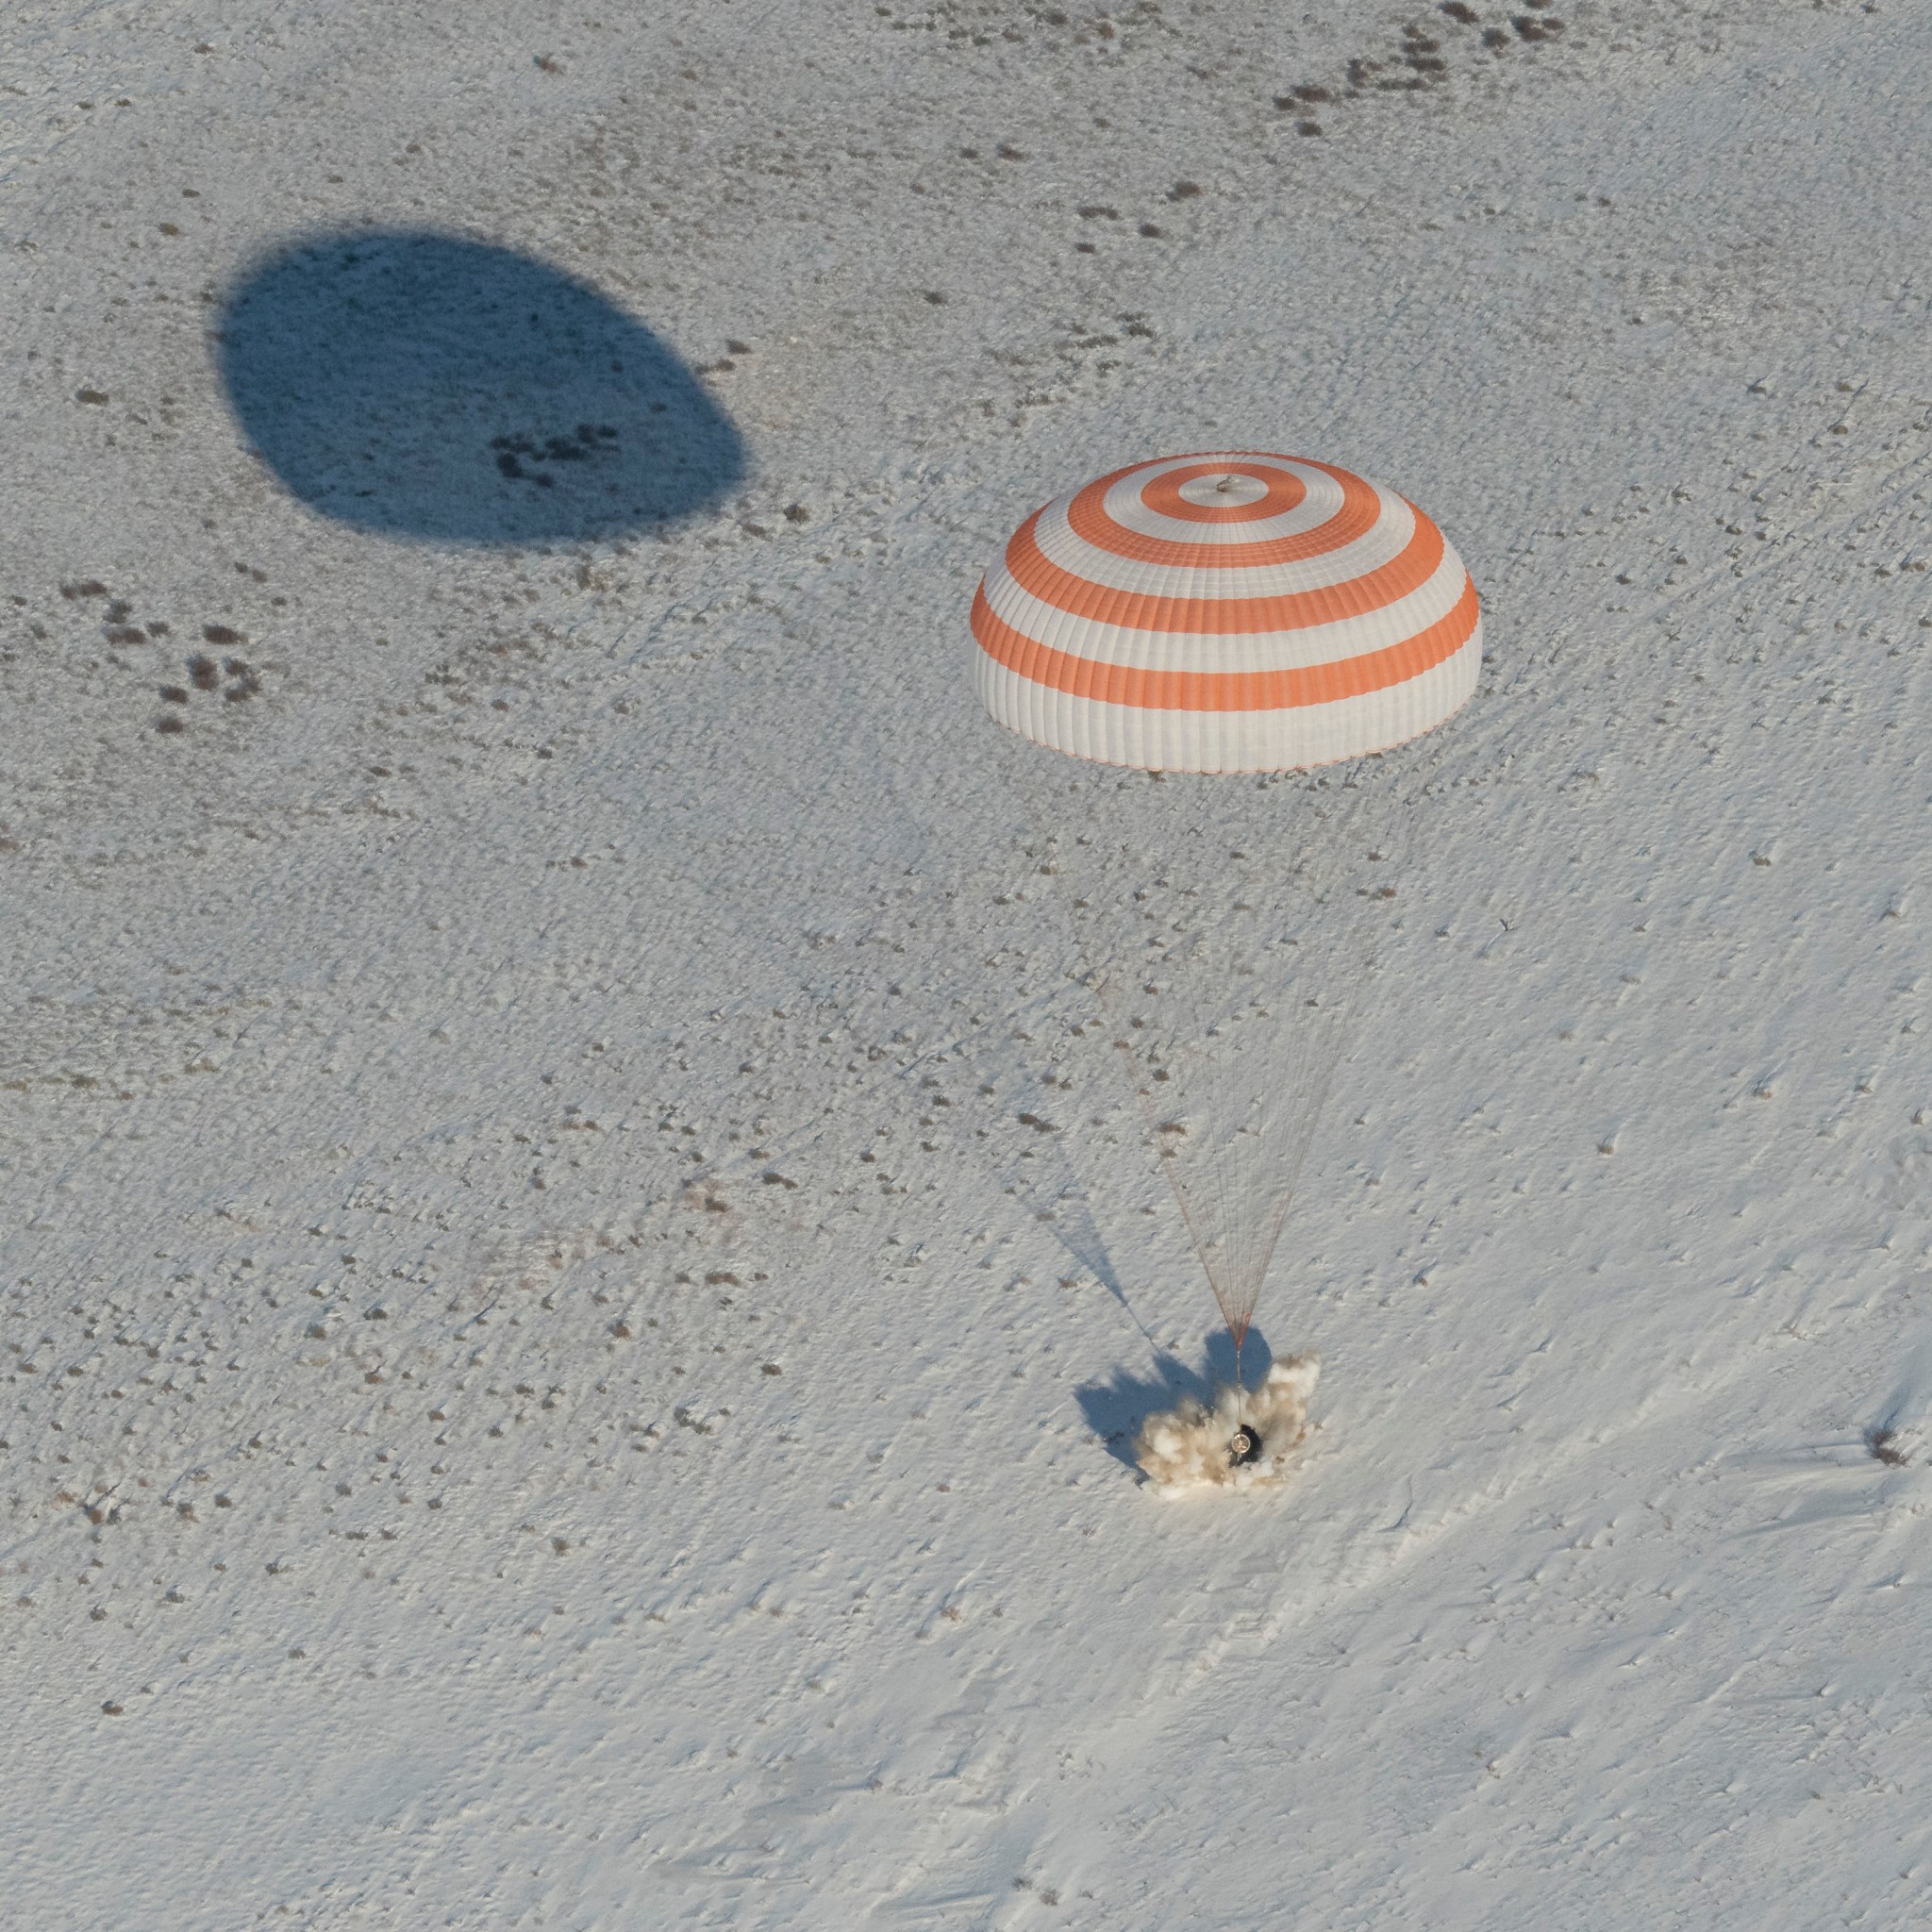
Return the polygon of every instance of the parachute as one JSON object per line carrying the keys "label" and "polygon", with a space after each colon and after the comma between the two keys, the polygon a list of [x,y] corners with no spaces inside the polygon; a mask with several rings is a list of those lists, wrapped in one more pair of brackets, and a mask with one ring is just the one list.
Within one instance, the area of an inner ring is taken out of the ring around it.
{"label": "parachute", "polygon": [[1036,742],[1100,762],[1172,772],[1219,773],[1300,769],[1362,757],[1417,737],[1452,715],[1474,691],[1482,658],[1479,604],[1468,573],[1435,524],[1403,497],[1338,468],[1305,458],[1238,452],[1166,458],[1117,471],[1040,509],[1023,524],[982,583],[972,610],[981,699],[995,719]]}
{"label": "parachute", "polygon": [[[1350,1044],[1360,998],[1395,904],[1409,817],[1398,774],[1360,766],[1309,773],[1403,743],[1450,716],[1473,691],[1481,659],[1480,610],[1469,575],[1432,521],[1395,492],[1308,458],[1235,452],[1164,458],[1111,473],[1028,517],[983,582],[973,608],[980,695],[994,718],[1032,741],[1090,762],[1029,774],[1047,870],[1061,885],[1092,986],[1236,1353],[1235,1415],[1242,1416],[1242,1353],[1329,1088]],[[1194,1422],[1216,1428],[1219,1410],[1195,1407]],[[1242,1463],[1259,1438],[1240,1432]],[[1158,1467],[1194,1466],[1171,1450]]]}

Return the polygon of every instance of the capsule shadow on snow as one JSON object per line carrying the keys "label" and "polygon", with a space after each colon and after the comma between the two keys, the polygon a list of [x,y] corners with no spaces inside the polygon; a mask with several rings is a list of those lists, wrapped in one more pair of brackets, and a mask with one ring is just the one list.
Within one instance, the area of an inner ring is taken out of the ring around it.
{"label": "capsule shadow on snow", "polygon": [[585,282],[525,255],[432,230],[374,229],[304,237],[256,261],[226,295],[220,333],[219,370],[245,437],[290,492],[316,511],[357,527],[402,538],[481,546],[609,539],[669,524],[714,506],[743,478],[743,440],[683,361],[650,331]]}
{"label": "capsule shadow on snow", "polygon": [[[1205,1338],[1203,1366],[1192,1370],[1176,1356],[1158,1354],[1151,1375],[1134,1376],[1121,1370],[1109,1381],[1082,1388],[1076,1394],[1084,1418],[1117,1460],[1135,1467],[1133,1440],[1147,1415],[1167,1411],[1188,1397],[1209,1404],[1217,1389],[1235,1382],[1236,1357],[1232,1341],[1224,1329],[1216,1329]],[[1258,1328],[1250,1326],[1241,1357],[1242,1379],[1251,1388],[1257,1385],[1273,1363],[1272,1351]]]}

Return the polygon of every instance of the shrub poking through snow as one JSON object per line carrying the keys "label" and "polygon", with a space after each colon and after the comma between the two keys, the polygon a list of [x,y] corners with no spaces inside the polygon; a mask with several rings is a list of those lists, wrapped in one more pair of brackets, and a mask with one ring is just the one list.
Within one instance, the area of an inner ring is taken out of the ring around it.
{"label": "shrub poking through snow", "polygon": [[[1147,1417],[1136,1437],[1135,1453],[1140,1468],[1158,1492],[1174,1494],[1209,1486],[1245,1488],[1280,1481],[1288,1457],[1307,1434],[1307,1407],[1320,1374],[1320,1357],[1307,1353],[1274,1362],[1258,1389],[1242,1394],[1230,1385],[1218,1389],[1210,1406],[1188,1397],[1172,1411]],[[1253,1445],[1236,1440],[1244,1427]]]}

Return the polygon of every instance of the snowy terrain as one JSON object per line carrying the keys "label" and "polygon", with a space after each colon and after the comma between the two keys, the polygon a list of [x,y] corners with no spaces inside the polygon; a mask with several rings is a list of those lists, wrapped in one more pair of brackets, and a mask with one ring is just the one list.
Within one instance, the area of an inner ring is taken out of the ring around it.
{"label": "snowy terrain", "polygon": [[[1932,1923],[1932,4],[1808,0],[1470,2],[1475,21],[1375,0],[700,0],[681,8],[476,0],[13,0],[0,27],[0,1919],[24,1927],[1904,1927]],[[1364,1024],[1324,1116],[1257,1326],[1275,1357],[1320,1351],[1312,1432],[1284,1486],[1160,1501],[1130,1467],[1135,1426],[1224,1368],[1225,1341],[1125,1080],[1084,1034],[1075,936],[1039,862],[1038,766],[974,702],[965,612],[978,575],[1026,511],[1114,464],[1232,441],[1324,457],[1393,484],[1439,520],[1484,592],[1488,675],[1464,713],[1399,758],[1422,807]],[[501,421],[382,389],[411,305],[312,293],[345,257],[486,273],[499,309],[452,304],[425,357],[481,358]],[[529,291],[568,313],[534,361],[508,319]],[[647,461],[654,398],[690,462]]]}

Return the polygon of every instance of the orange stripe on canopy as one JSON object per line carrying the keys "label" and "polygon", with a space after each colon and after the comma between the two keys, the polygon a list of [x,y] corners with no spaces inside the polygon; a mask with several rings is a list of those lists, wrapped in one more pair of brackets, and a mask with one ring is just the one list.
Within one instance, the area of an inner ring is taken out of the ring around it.
{"label": "orange stripe on canopy", "polygon": [[1415,636],[1377,651],[1311,666],[1258,672],[1216,673],[1178,670],[1155,671],[1083,658],[1038,642],[1000,621],[980,590],[972,608],[972,629],[980,646],[994,660],[1030,681],[1082,698],[1148,709],[1229,712],[1282,709],[1329,703],[1379,691],[1418,676],[1450,658],[1469,641],[1480,611],[1474,585],[1466,576],[1463,593],[1449,614]]}
{"label": "orange stripe on canopy", "polygon": [[[1285,514],[1302,504],[1307,494],[1307,484],[1294,473],[1241,460],[1200,463],[1163,473],[1138,491],[1140,503],[1158,514],[1185,522],[1218,525],[1256,522]],[[1183,495],[1184,485],[1211,475],[1228,478],[1239,475],[1263,483],[1263,495],[1246,503],[1199,503]]]}
{"label": "orange stripe on canopy", "polygon": [[[1142,466],[1134,466],[1106,475],[1079,491],[1067,506],[1067,519],[1075,535],[1095,547],[1124,559],[1174,566],[1237,569],[1304,560],[1341,549],[1371,530],[1380,514],[1380,500],[1374,485],[1330,465],[1296,458],[1295,462],[1328,475],[1342,488],[1342,502],[1334,515],[1313,529],[1294,535],[1243,544],[1219,544],[1163,538],[1127,529],[1108,516],[1104,503],[1112,487]],[[1257,475],[1269,459],[1257,458],[1243,473]],[[1224,467],[1209,462],[1193,474],[1219,474]],[[1299,482],[1293,472],[1276,468],[1275,475]],[[1150,487],[1150,494],[1160,486],[1158,477]],[[1160,506],[1144,496],[1151,509]]]}
{"label": "orange stripe on canopy", "polygon": [[1441,565],[1445,546],[1441,530],[1418,511],[1412,538],[1395,558],[1349,581],[1305,592],[1239,598],[1134,593],[1093,582],[1056,564],[1040,546],[1036,530],[1043,509],[1029,517],[1010,540],[1006,556],[1006,568],[1022,589],[1063,613],[1129,629],[1225,636],[1269,633],[1331,623],[1381,609],[1424,585]]}

